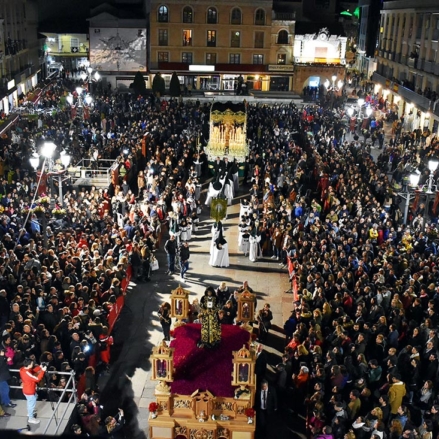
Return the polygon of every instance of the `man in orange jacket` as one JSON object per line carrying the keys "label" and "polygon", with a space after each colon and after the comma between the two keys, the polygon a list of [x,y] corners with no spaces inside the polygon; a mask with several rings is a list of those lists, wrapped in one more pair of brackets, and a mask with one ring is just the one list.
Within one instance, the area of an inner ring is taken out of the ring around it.
{"label": "man in orange jacket", "polygon": [[42,379],[47,368],[46,366],[38,366],[34,367],[34,363],[33,360],[26,358],[24,361],[23,365],[20,369],[20,377],[22,381],[23,393],[26,398],[27,402],[28,419],[28,423],[33,424],[39,424],[40,421],[36,419],[34,414],[37,398],[36,390],[38,382]]}

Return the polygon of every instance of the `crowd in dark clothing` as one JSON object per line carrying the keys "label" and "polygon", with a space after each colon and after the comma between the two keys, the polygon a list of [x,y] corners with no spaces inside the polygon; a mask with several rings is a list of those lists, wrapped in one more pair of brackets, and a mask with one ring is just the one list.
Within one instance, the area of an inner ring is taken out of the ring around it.
{"label": "crowd in dark clothing", "polygon": [[[248,215],[242,218],[253,236],[259,236],[262,254],[278,258],[282,267],[288,268],[296,296],[294,311],[285,326],[289,340],[282,362],[278,367],[283,405],[300,410],[293,402],[306,400],[308,430],[317,437],[359,439],[371,434],[383,439],[420,436],[429,439],[439,431],[439,407],[436,403],[437,345],[439,263],[434,246],[435,227],[407,229],[402,223],[398,201],[381,162],[375,163],[360,141],[343,142],[344,127],[331,111],[317,106],[271,105],[247,105],[250,154],[244,166],[244,180],[251,183]],[[209,121],[209,106],[194,102],[163,101],[126,95],[97,95],[90,112],[72,120],[72,110],[60,99],[66,89],[74,90],[75,83],[65,78],[49,88],[40,105],[58,104],[60,111],[42,117],[41,122],[20,122],[14,141],[3,139],[4,180],[0,187],[2,211],[0,222],[0,321],[4,332],[2,342],[10,357],[10,367],[18,368],[26,356],[49,364],[49,372],[74,370],[77,378],[85,371],[90,353],[110,349],[106,317],[120,294],[126,267],[131,263],[136,278],[147,281],[151,275],[149,261],[167,229],[177,235],[188,219],[198,218],[198,178],[208,170],[205,154],[197,149],[197,139]],[[108,190],[67,188],[64,194],[65,218],[56,222],[48,215],[49,228],[43,231],[41,217],[32,213],[24,224],[36,187],[36,178],[26,159],[47,140],[57,143],[56,161],[63,148],[72,156],[72,163],[87,156],[93,173],[93,159],[108,158],[117,161],[118,169]],[[88,369],[85,395],[79,407],[81,428],[92,434],[102,428],[99,410],[90,398],[97,389],[93,370]],[[118,421],[104,420],[108,435],[115,430]],[[435,157],[435,142],[429,142],[426,157]],[[62,385],[55,373],[54,386]],[[196,161],[201,161],[201,170],[197,172]],[[44,249],[44,233],[48,243]]]}
{"label": "crowd in dark clothing", "polygon": [[[60,376],[59,372],[74,372],[76,382],[85,373],[85,391],[77,411],[81,412],[78,426],[85,432],[96,433],[98,427],[106,427],[101,433],[113,437],[116,429],[112,420],[100,419],[96,402],[98,395],[98,374],[109,369],[112,339],[107,318],[119,296],[123,294],[122,283],[129,265],[137,281],[147,281],[151,278],[150,262],[163,234],[168,228],[177,232],[180,224],[197,217],[197,176],[193,162],[200,158],[201,166],[200,173],[207,168],[207,163],[196,149],[197,135],[210,110],[197,102],[181,105],[176,100],[163,104],[153,98],[104,94],[95,96],[94,104],[80,118],[76,107],[80,98],[75,93],[75,81],[63,78],[47,87],[38,105],[42,107],[56,107],[56,111],[40,116],[38,120],[22,118],[7,138],[2,139],[0,178],[1,209],[0,226],[0,321],[2,340],[10,368],[19,369],[25,358],[33,359],[36,364],[47,363],[50,381],[39,397],[59,400],[61,393],[52,390],[66,385],[69,375]],[[62,170],[59,158],[62,151],[69,153],[73,165],[83,158],[89,158],[81,164],[90,169],[90,176],[98,167],[96,161],[104,157],[116,164],[109,188],[77,187],[64,183],[63,200],[58,199],[58,187],[36,187],[38,179],[28,160],[34,151],[38,152],[46,140],[58,145],[52,162]],[[63,96],[70,91],[74,95],[73,109],[63,103]],[[55,200],[55,210],[64,212],[55,216],[46,196]],[[91,355],[97,355],[96,367],[88,367]]]}
{"label": "crowd in dark clothing", "polygon": [[[439,281],[435,217],[430,218],[425,230],[417,223],[414,227],[404,226],[397,194],[379,160],[376,164],[361,141],[342,141],[343,128],[330,112],[318,107],[275,106],[259,109],[260,124],[249,128],[252,150],[245,178],[252,182],[248,204],[251,208],[241,219],[251,235],[258,236],[262,254],[278,260],[282,268],[288,269],[294,296],[294,310],[285,325],[288,341],[282,361],[277,367],[277,384],[283,407],[294,409],[306,416],[308,433],[317,438],[351,439],[372,436],[376,439],[393,438],[435,437],[439,431],[438,401],[437,397]],[[427,159],[437,156],[437,144],[433,135],[425,145],[419,166],[428,178]],[[410,208],[414,215],[419,206],[415,205]],[[275,130],[282,125],[289,129]],[[388,142],[383,153],[388,154]]]}

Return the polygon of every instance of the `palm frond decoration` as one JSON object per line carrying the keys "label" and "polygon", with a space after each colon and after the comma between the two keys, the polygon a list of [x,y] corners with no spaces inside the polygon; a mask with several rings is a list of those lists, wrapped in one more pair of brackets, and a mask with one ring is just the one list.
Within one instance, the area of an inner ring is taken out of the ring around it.
{"label": "palm frond decoration", "polygon": [[217,222],[222,220],[226,217],[227,213],[227,199],[223,198],[216,198],[212,200],[211,205],[211,218],[215,220]]}

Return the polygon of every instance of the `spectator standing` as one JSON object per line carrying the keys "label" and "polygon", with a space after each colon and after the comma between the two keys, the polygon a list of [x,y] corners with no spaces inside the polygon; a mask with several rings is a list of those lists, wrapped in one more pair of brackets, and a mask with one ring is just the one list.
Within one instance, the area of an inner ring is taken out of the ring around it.
{"label": "spectator standing", "polygon": [[189,266],[189,262],[190,254],[189,246],[187,241],[185,241],[181,246],[180,251],[181,279],[185,279],[185,275],[188,270]]}
{"label": "spectator standing", "polygon": [[170,331],[171,323],[170,310],[171,308],[169,303],[165,302],[160,306],[160,307],[158,311],[159,319],[160,319],[160,323],[162,327],[164,335],[164,339],[168,341],[170,340]]}
{"label": "spectator standing", "polygon": [[12,403],[10,399],[9,394],[10,389],[9,388],[8,381],[11,377],[8,366],[7,361],[8,359],[5,354],[6,354],[5,349],[1,349],[0,352],[0,401],[2,406],[12,408],[16,407],[16,404]]}
{"label": "spectator standing", "polygon": [[35,418],[35,408],[37,399],[36,388],[38,383],[43,378],[47,368],[46,366],[34,366],[34,361],[28,358],[24,360],[23,367],[20,368],[20,376],[22,383],[23,388],[22,389],[27,401],[28,423],[33,424],[38,424],[41,422]]}
{"label": "spectator standing", "polygon": [[175,269],[175,258],[177,249],[177,245],[174,234],[171,234],[170,238],[166,241],[164,248],[165,251],[167,255],[168,270],[167,273],[169,275],[174,273]]}

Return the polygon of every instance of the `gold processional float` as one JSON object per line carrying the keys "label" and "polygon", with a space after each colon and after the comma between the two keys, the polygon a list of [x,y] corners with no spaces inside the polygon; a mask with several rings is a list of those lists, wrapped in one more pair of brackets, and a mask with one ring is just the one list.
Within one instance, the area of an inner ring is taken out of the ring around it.
{"label": "gold processional float", "polygon": [[[149,431],[149,438],[154,439],[254,439],[256,424],[255,413],[253,409],[256,390],[256,380],[255,369],[257,345],[252,342],[251,335],[252,327],[249,322],[254,321],[255,313],[256,295],[246,290],[242,292],[237,300],[238,309],[237,316],[238,321],[242,322],[242,328],[247,330],[249,334],[249,339],[247,344],[237,351],[232,351],[230,360],[233,364],[233,370],[230,383],[235,387],[234,397],[221,397],[213,395],[208,389],[200,389],[189,395],[173,394],[170,385],[174,380],[175,368],[173,360],[174,348],[169,347],[165,341],[153,349],[151,357],[152,365],[152,380],[158,381],[155,391],[156,401],[150,404]],[[171,292],[171,316],[176,319],[175,328],[184,325],[189,313],[189,292],[180,286]],[[206,358],[210,353],[206,351]]]}
{"label": "gold processional float", "polygon": [[210,116],[209,141],[205,151],[209,161],[214,161],[218,157],[223,160],[226,156],[231,164],[235,159],[238,163],[243,163],[250,152],[247,143],[247,115],[245,103],[236,103],[228,102],[224,103],[218,102],[214,102],[211,107]]}

